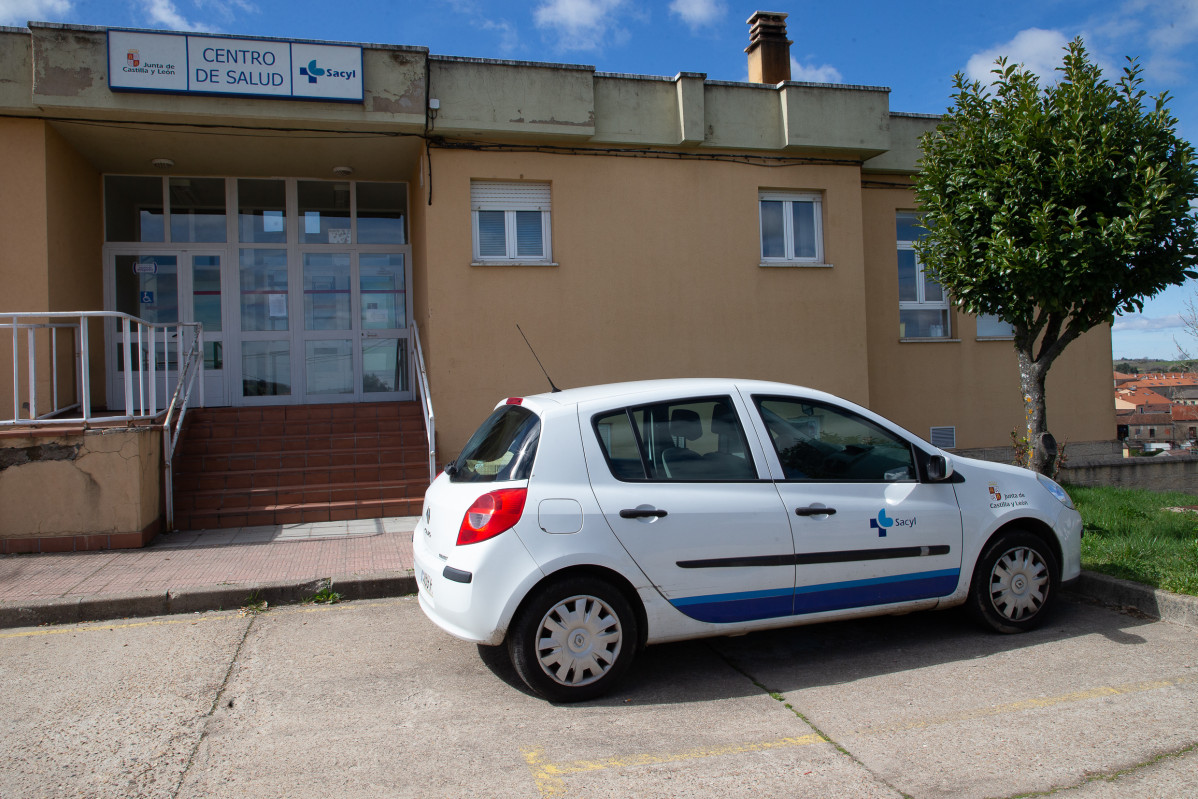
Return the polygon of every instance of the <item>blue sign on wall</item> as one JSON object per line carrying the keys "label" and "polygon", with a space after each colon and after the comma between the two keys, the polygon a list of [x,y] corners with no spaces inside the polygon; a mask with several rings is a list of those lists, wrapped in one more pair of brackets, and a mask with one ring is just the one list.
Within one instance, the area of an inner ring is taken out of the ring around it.
{"label": "blue sign on wall", "polygon": [[246,96],[359,102],[363,101],[362,52],[360,47],[306,42],[119,30],[108,30],[109,88],[114,91],[127,91]]}

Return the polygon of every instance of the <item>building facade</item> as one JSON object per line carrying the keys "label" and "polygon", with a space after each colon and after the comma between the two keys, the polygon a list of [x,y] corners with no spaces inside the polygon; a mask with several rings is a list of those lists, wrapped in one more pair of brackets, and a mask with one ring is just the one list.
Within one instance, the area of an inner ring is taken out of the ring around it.
{"label": "building facade", "polygon": [[[1005,446],[1024,418],[1013,346],[1001,324],[960,313],[918,263],[910,244],[918,234],[911,176],[918,167],[920,135],[935,128],[936,118],[890,111],[886,88],[798,83],[763,73],[763,83],[731,83],[687,71],[668,78],[604,73],[587,66],[444,57],[413,46],[353,45],[126,31],[34,23],[0,30],[0,145],[6,176],[0,195],[0,312],[109,310],[150,320],[204,323],[206,404],[237,406],[411,400],[416,380],[409,339],[418,324],[437,421],[440,460],[451,458],[496,400],[549,388],[517,324],[558,386],[677,376],[737,376],[806,384],[858,401],[941,445],[963,449]],[[1110,328],[1098,328],[1071,345],[1048,378],[1049,422],[1058,439],[1078,445],[1111,441]],[[114,328],[91,345],[93,405],[119,407],[126,386]],[[19,415],[11,381],[12,355],[0,346],[0,417]],[[168,83],[137,83],[180,51]],[[352,71],[330,94],[305,95]]]}

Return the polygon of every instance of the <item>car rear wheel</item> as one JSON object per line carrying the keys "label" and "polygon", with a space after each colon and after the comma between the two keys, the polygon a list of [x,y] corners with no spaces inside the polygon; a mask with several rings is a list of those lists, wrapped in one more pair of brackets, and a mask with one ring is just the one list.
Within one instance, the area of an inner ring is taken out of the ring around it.
{"label": "car rear wheel", "polygon": [[530,689],[552,702],[573,702],[595,698],[609,691],[631,664],[638,642],[637,620],[631,606],[620,591],[606,581],[586,576],[575,576],[553,581],[538,589],[517,615],[507,637],[509,655],[516,671]]}
{"label": "car rear wheel", "polygon": [[968,604],[973,615],[986,626],[1003,633],[1015,633],[1033,629],[1042,623],[1055,599],[1059,571],[1053,550],[1040,538],[1026,531],[1011,531],[1000,536],[987,546],[975,567]]}

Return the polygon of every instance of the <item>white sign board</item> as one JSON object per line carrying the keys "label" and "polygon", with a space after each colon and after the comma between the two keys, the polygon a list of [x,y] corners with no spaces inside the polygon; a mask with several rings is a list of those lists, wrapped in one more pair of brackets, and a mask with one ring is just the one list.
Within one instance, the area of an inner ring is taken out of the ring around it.
{"label": "white sign board", "polygon": [[108,30],[109,88],[115,91],[129,91],[227,95],[361,102],[363,98],[362,57],[361,47],[217,36]]}

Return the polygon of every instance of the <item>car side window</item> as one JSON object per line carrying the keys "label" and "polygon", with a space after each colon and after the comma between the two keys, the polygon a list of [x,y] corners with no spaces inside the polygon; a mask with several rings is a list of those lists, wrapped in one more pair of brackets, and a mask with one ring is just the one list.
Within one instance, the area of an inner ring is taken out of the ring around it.
{"label": "car side window", "polygon": [[755,403],[782,467],[785,478],[789,480],[860,482],[898,482],[915,480],[917,474],[912,448],[907,442],[872,422],[849,411],[791,398],[769,397],[754,397]]}
{"label": "car side window", "polygon": [[654,404],[621,409],[598,415],[592,421],[613,475],[622,480],[643,480],[684,482],[705,481],[756,480],[757,473],[748,449],[745,433],[730,397],[713,397]]}

